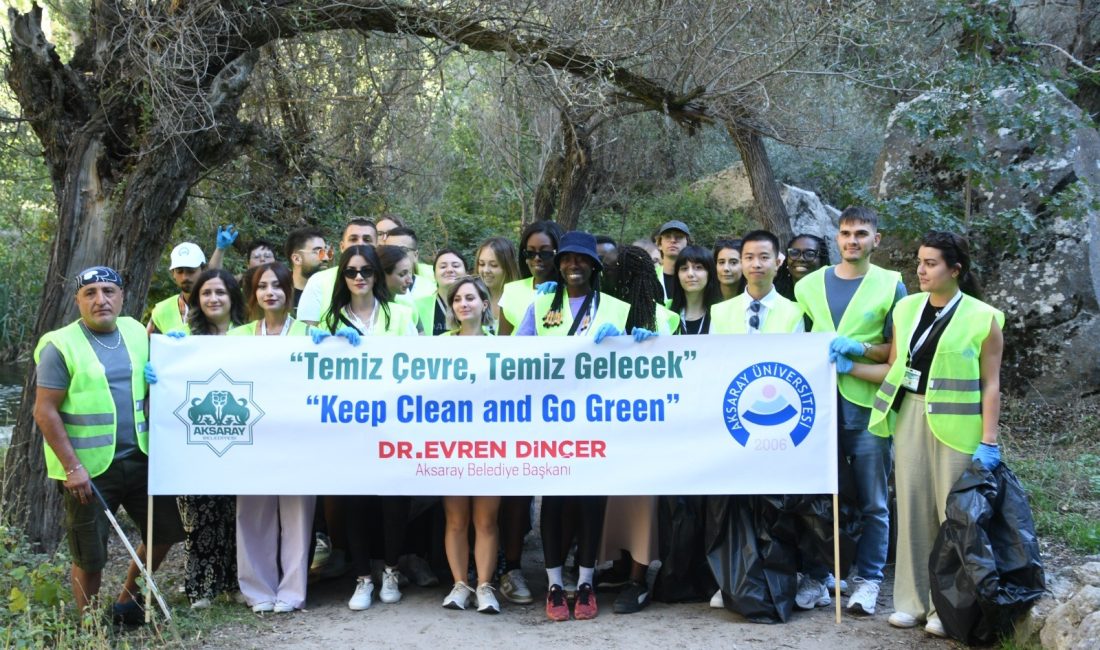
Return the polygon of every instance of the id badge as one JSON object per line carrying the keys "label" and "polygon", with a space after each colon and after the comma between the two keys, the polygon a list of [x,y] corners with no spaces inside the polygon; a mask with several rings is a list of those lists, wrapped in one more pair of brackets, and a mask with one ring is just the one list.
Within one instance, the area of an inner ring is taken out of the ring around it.
{"label": "id badge", "polygon": [[910,368],[906,368],[902,382],[902,386],[907,390],[914,392],[918,391],[921,374],[921,372]]}

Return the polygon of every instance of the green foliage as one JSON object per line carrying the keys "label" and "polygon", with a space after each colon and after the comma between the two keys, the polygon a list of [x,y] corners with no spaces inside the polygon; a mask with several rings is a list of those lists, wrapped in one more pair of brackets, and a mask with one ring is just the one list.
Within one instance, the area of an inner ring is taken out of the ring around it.
{"label": "green foliage", "polygon": [[1039,535],[1061,539],[1076,551],[1087,553],[1100,552],[1100,519],[1095,507],[1100,500],[1100,454],[1086,453],[1071,459],[1060,459],[1048,457],[1016,460],[1012,465],[1028,492]]}
{"label": "green foliage", "polygon": [[1064,146],[1075,129],[1087,123],[1087,118],[1072,114],[1059,99],[1057,85],[1069,92],[1069,82],[1051,77],[1051,72],[1040,64],[1039,53],[1022,44],[1014,30],[1011,11],[1001,2],[972,3],[959,0],[943,0],[937,5],[942,23],[955,30],[956,58],[929,87],[927,96],[909,103],[896,119],[923,144],[889,199],[880,201],[868,195],[863,198],[877,207],[891,231],[911,237],[933,228],[963,232],[982,241],[986,249],[1010,252],[1022,246],[1027,235],[1036,231],[1042,220],[1056,214],[1078,216],[1098,203],[1078,184],[1065,188],[1042,187],[1048,170],[1029,161],[1044,159]]}
{"label": "green foliage", "polygon": [[712,204],[704,191],[693,189],[685,185],[667,192],[638,195],[633,203],[614,209],[605,209],[590,215],[582,222],[581,227],[597,234],[607,234],[623,244],[639,239],[651,239],[655,231],[666,221],[675,220],[683,221],[691,228],[693,241],[708,248],[718,237],[744,233],[751,225],[747,216],[738,212],[724,210]]}

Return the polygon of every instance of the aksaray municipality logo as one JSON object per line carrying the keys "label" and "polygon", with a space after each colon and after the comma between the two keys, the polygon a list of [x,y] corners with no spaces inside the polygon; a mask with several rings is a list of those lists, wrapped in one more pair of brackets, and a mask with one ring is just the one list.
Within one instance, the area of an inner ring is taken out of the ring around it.
{"label": "aksaray municipality logo", "polygon": [[207,445],[219,458],[233,445],[252,445],[252,428],[265,414],[253,398],[253,382],[235,381],[220,369],[206,381],[187,381],[186,399],[174,412],[175,416],[188,427],[187,444]]}
{"label": "aksaray municipality logo", "polygon": [[736,375],[727,388],[723,403],[723,416],[728,431],[739,444],[746,447],[751,436],[766,436],[773,439],[781,437],[789,438],[794,446],[798,446],[809,434],[813,426],[816,414],[816,401],[811,385],[798,371],[784,364],[773,362],[763,362],[747,367]]}

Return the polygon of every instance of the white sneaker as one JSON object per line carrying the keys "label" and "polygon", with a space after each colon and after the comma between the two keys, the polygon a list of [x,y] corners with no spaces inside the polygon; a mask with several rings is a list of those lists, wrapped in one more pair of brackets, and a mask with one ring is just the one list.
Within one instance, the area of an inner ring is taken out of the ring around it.
{"label": "white sneaker", "polygon": [[919,620],[914,616],[904,612],[898,611],[894,611],[888,618],[888,623],[893,627],[904,629],[912,628],[916,626]]}
{"label": "white sneaker", "polygon": [[488,583],[484,583],[479,585],[476,591],[477,605],[477,611],[486,614],[498,614],[500,611],[500,605],[494,593],[493,587]]}
{"label": "white sneaker", "polygon": [[295,607],[285,602],[280,600],[276,600],[273,607],[273,613],[290,613],[295,611]]}
{"label": "white sneaker", "polygon": [[829,606],[832,602],[831,598],[823,582],[817,580],[805,575],[803,575],[799,582],[795,602],[796,606],[804,610],[810,610],[816,607]]}
{"label": "white sneaker", "polygon": [[386,568],[383,575],[380,593],[380,598],[383,603],[391,604],[399,602],[402,596],[399,585],[399,572],[390,568]]}
{"label": "white sneaker", "polygon": [[472,591],[466,583],[460,581],[455,583],[448,595],[444,599],[442,605],[445,608],[455,610],[465,610],[467,606]]}
{"label": "white sneaker", "polygon": [[275,603],[271,601],[262,601],[257,603],[252,606],[252,611],[255,613],[266,613],[274,611]]}
{"label": "white sneaker", "polygon": [[500,592],[508,601],[518,604],[530,604],[534,602],[533,596],[520,569],[514,569],[502,575],[500,579]]}
{"label": "white sneaker", "polygon": [[850,613],[857,614],[873,615],[875,612],[877,599],[880,589],[880,583],[863,579],[858,577],[853,579],[853,582],[856,586],[855,590],[849,598],[847,608]]}
{"label": "white sneaker", "polygon": [[371,606],[374,587],[373,581],[370,576],[357,578],[357,584],[354,592],[348,603],[349,610],[357,611],[362,611],[367,609]]}
{"label": "white sneaker", "polygon": [[928,618],[923,630],[927,633],[937,637],[944,638],[948,636],[940,619],[937,615],[933,615]]}
{"label": "white sneaker", "polygon": [[723,595],[720,589],[711,597],[709,604],[711,608],[720,609],[724,609],[724,600]]}

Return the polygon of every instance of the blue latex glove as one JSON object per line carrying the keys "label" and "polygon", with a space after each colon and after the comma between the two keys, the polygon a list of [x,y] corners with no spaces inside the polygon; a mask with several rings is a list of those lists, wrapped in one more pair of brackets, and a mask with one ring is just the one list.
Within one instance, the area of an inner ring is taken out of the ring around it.
{"label": "blue latex glove", "polygon": [[557,286],[557,282],[553,281],[547,281],[535,286],[537,296],[538,295],[543,295],[552,293],[556,290]]}
{"label": "blue latex glove", "polygon": [[838,374],[846,374],[850,373],[854,366],[854,362],[846,356],[839,354],[836,355],[830,354],[830,359],[835,363]]}
{"label": "blue latex glove", "polygon": [[147,362],[144,367],[144,377],[148,385],[149,384],[156,384],[158,380],[157,375],[151,363],[152,362]]}
{"label": "blue latex glove", "polygon": [[971,459],[980,462],[985,469],[992,471],[1000,464],[1001,460],[999,446],[995,445],[980,444]]}
{"label": "blue latex glove", "polygon": [[187,337],[187,333],[179,330],[172,330],[166,334],[169,338],[178,339],[182,339]]}
{"label": "blue latex glove", "polygon": [[636,327],[631,331],[635,342],[641,342],[659,336],[656,332],[651,331],[644,328]]}
{"label": "blue latex glove", "polygon": [[361,341],[361,337],[358,331],[351,327],[347,326],[343,326],[336,330],[335,335],[336,336],[345,338],[352,346],[358,346]]}
{"label": "blue latex glove", "polygon": [[864,348],[863,344],[850,338],[844,337],[835,337],[830,344],[830,352],[838,355],[859,356],[863,355]]}
{"label": "blue latex glove", "polygon": [[216,239],[216,249],[224,249],[230,247],[238,237],[239,233],[233,224],[229,224],[228,226],[220,227],[218,229]]}
{"label": "blue latex glove", "polygon": [[331,336],[329,333],[323,330],[315,328],[311,328],[310,335],[314,344],[319,344],[327,338]]}
{"label": "blue latex glove", "polygon": [[597,330],[594,337],[595,343],[599,343],[606,338],[610,336],[620,336],[622,333],[613,323],[605,323]]}

